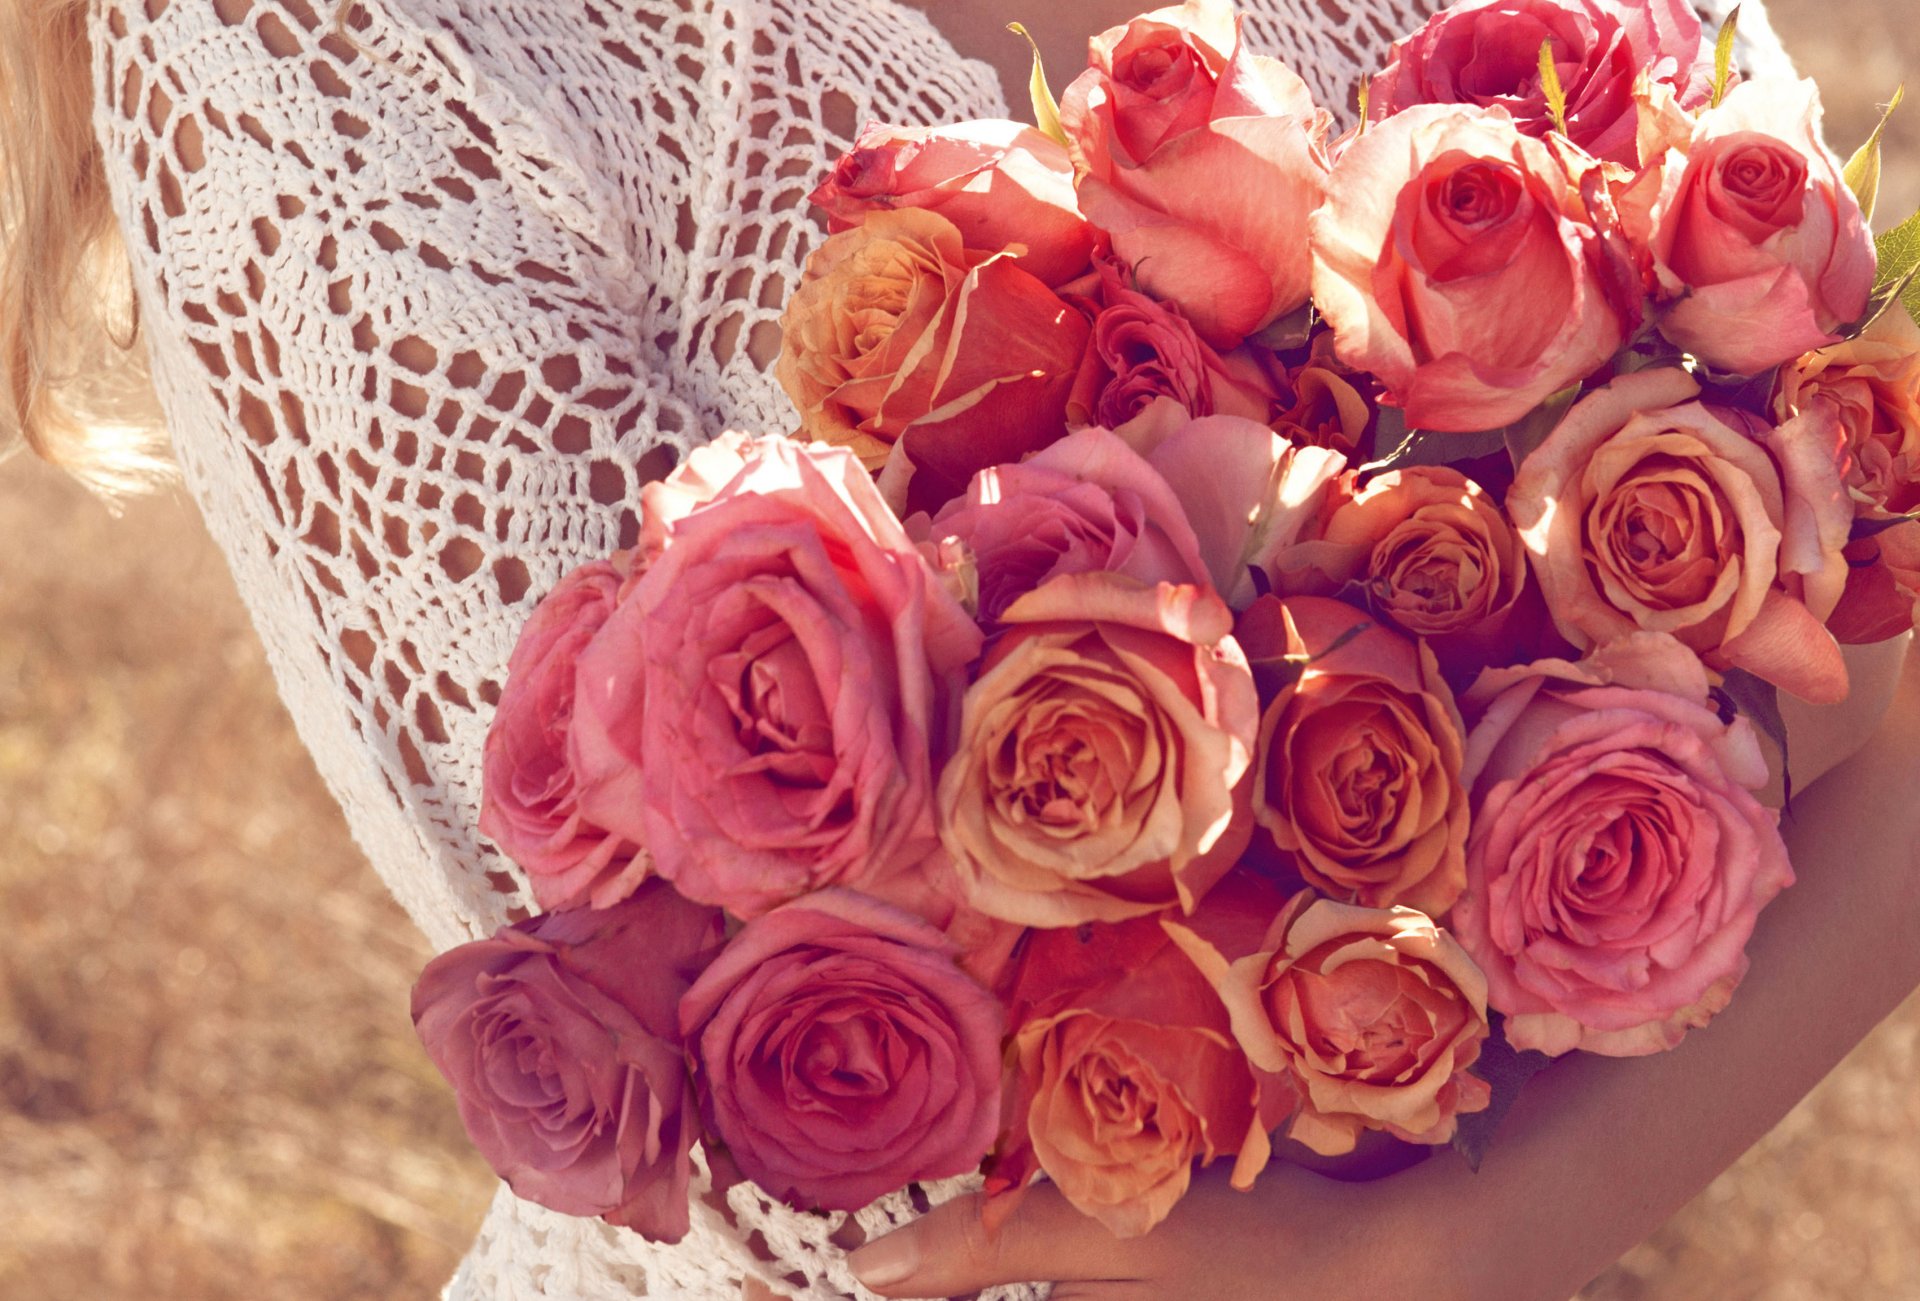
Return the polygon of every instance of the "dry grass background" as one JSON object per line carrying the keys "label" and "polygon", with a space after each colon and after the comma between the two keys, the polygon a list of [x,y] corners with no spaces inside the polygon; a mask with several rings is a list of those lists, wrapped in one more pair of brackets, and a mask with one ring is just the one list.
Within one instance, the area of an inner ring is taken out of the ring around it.
{"label": "dry grass background", "polygon": [[[227,574],[192,509],[177,494],[136,503],[117,521],[45,468],[16,459],[0,475],[0,1295],[10,1301],[403,1298],[435,1296],[481,1214],[493,1180],[466,1146],[447,1093],[411,1038],[405,993],[428,952],[363,862],[289,726]],[[1762,1144],[1583,1294],[1587,1298],[1920,1299],[1920,998],[1886,1022]],[[1802,62],[1827,88],[1831,138],[1851,144],[1871,128],[1875,102],[1920,67],[1920,30],[1911,0],[1774,0],[1775,21]],[[1920,198],[1920,105],[1892,128],[1887,211],[1910,212]]]}

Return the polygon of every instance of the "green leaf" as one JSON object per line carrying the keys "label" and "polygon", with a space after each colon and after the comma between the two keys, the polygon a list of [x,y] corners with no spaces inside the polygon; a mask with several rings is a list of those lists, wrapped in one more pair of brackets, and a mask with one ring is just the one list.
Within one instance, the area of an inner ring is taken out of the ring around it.
{"label": "green leaf", "polygon": [[1920,519],[1920,512],[1916,512],[1883,518],[1856,518],[1851,526],[1850,541],[1856,541],[1876,536],[1883,532]]}
{"label": "green leaf", "polygon": [[1843,173],[1844,180],[1855,196],[1865,218],[1870,221],[1874,213],[1881,176],[1881,141],[1887,122],[1904,98],[1904,85],[1898,87],[1869,137],[1846,163]]}
{"label": "green leaf", "polygon": [[1546,440],[1581,393],[1581,383],[1576,383],[1550,395],[1538,407],[1502,431],[1504,445],[1516,470],[1526,458]]}
{"label": "green leaf", "polygon": [[1567,134],[1566,108],[1566,95],[1558,74],[1553,55],[1552,40],[1542,42],[1538,57],[1539,77],[1543,95],[1557,130],[1563,136]]}
{"label": "green leaf", "polygon": [[1358,90],[1358,128],[1355,135],[1363,135],[1367,129],[1370,109],[1370,83],[1362,82]]}
{"label": "green leaf", "polygon": [[1878,265],[1875,287],[1904,282],[1904,287],[1899,294],[1900,300],[1916,321],[1920,321],[1920,280],[1912,275],[1920,265],[1920,211],[1898,226],[1879,235],[1875,242]]}
{"label": "green leaf", "polygon": [[[1475,460],[1504,451],[1507,447],[1504,429],[1470,433],[1459,433],[1412,430],[1384,456],[1359,467],[1361,473],[1373,473],[1412,466],[1444,466]],[[1389,407],[1381,410],[1383,422]],[[1376,449],[1386,441],[1377,439]]]}
{"label": "green leaf", "polygon": [[1493,1033],[1483,1042],[1481,1054],[1470,1070],[1490,1085],[1491,1097],[1488,1107],[1480,1112],[1459,1116],[1452,1145],[1466,1160],[1470,1169],[1477,1173],[1493,1136],[1529,1079],[1555,1060],[1535,1050],[1515,1051],[1505,1038],[1502,1018],[1496,1013],[1491,1017]]}
{"label": "green leaf", "polygon": [[1023,24],[1015,22],[1008,24],[1008,30],[1027,40],[1033,56],[1029,84],[1029,89],[1036,125],[1040,131],[1065,146],[1068,141],[1060,121],[1058,104],[1048,85],[1040,49]]}
{"label": "green leaf", "polygon": [[1317,319],[1313,306],[1309,303],[1289,314],[1277,319],[1247,338],[1248,342],[1278,352],[1304,347],[1309,341]]}
{"label": "green leaf", "polygon": [[1710,107],[1718,107],[1724,98],[1730,84],[1732,72],[1732,57],[1735,43],[1740,6],[1736,5],[1721,28],[1716,41],[1715,54],[1715,70],[1710,101]]}

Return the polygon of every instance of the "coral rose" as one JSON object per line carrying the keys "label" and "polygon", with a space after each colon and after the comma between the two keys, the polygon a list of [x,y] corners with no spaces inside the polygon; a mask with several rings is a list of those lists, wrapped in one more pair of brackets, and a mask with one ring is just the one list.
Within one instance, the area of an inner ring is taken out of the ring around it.
{"label": "coral rose", "polygon": [[1726,1006],[1747,965],[1744,950],[1759,911],[1794,879],[1774,813],[1753,797],[1769,776],[1756,733],[1743,716],[1724,723],[1710,702],[1707,673],[1693,653],[1664,634],[1634,633],[1608,645],[1578,665],[1556,660],[1487,671],[1466,697],[1480,717],[1469,737],[1466,772],[1477,808],[1468,851],[1468,888],[1453,912],[1454,933],[1487,976],[1489,1005],[1506,1014],[1505,1034],[1514,1047],[1557,1055],[1576,1048],[1618,1057],[1668,1050]]}
{"label": "coral rose", "polygon": [[443,953],[427,964],[412,992],[412,1019],[428,1055],[453,1088],[463,1122],[475,1147],[518,1196],[569,1215],[599,1217],[660,1242],[677,1242],[689,1231],[689,1152],[698,1130],[697,1115],[684,1096],[685,1067],[676,1009],[693,976],[724,940],[724,917],[681,898],[663,882],[651,881],[605,910],[570,910],[539,915]]}
{"label": "coral rose", "polygon": [[1314,105],[1303,81],[1279,62],[1249,53],[1240,39],[1237,21],[1225,0],[1191,0],[1182,6],[1156,10],[1103,33],[1090,43],[1090,66],[1063,92],[1059,116],[1076,169],[1080,208],[1094,226],[1110,235],[1114,252],[1151,297],[1178,305],[1203,339],[1225,349],[1308,301],[1310,267],[1303,240],[1308,217],[1324,195],[1330,114]]}
{"label": "coral rose", "polygon": [[[1235,1042],[1224,1005],[1204,976],[1153,918],[1031,934],[1012,993],[1010,1128],[989,1168],[989,1226],[1008,1213],[1035,1174],[1043,1172],[1072,1204],[1121,1238],[1144,1234],[1163,1219],[1188,1188],[1194,1163],[1232,1158],[1234,1187],[1247,1188],[1271,1158],[1270,1132],[1293,1112],[1297,1099],[1287,1076],[1254,1071]],[[1207,942],[1236,956],[1251,948],[1284,901],[1271,887],[1236,874],[1188,922]]]}
{"label": "coral rose", "polygon": [[997,1000],[956,965],[957,949],[940,933],[908,914],[851,891],[825,890],[765,915],[740,930],[681,1000],[679,1014],[710,1125],[745,1174],[770,1193],[804,1209],[855,1210],[910,1182],[956,1176],[975,1169],[992,1144],[1000,1109],[1003,1010]]}
{"label": "coral rose", "polygon": [[975,476],[965,496],[947,504],[929,524],[914,518],[908,527],[938,540],[957,539],[971,552],[977,572],[978,617],[991,626],[1018,597],[1058,574],[1111,570],[1147,583],[1206,583],[1207,571],[1181,503],[1159,473],[1115,435],[1101,428],[1079,430],[1022,463],[992,467]]}
{"label": "coral rose", "polygon": [[1333,328],[1340,361],[1378,376],[1411,428],[1459,432],[1497,428],[1516,421],[1552,394],[1594,373],[1621,345],[1638,302],[1622,295],[1580,186],[1554,149],[1521,134],[1504,112],[1419,105],[1366,130],[1343,154],[1333,172],[1327,203],[1313,216],[1314,300]]}
{"label": "coral rose", "polygon": [[787,305],[777,377],[799,412],[805,436],[852,449],[870,470],[879,470],[899,446],[913,470],[913,503],[930,509],[959,494],[972,474],[989,465],[1014,461],[1063,435],[1067,400],[1089,338],[1086,319],[1000,250],[969,251],[955,225],[936,212],[909,208],[873,213],[859,226],[830,238],[809,258],[803,282]]}
{"label": "coral rose", "polygon": [[1818,92],[1811,81],[1746,81],[1692,124],[1692,135],[1647,172],[1646,184],[1659,183],[1658,195],[1648,204],[1626,203],[1630,232],[1649,249],[1661,303],[1656,316],[1661,330],[1672,343],[1717,368],[1751,375],[1837,340],[1837,330],[1864,314],[1875,277],[1875,250],[1863,217],[1836,159],[1821,140]]}
{"label": "coral rose", "polygon": [[1176,906],[1188,912],[1238,858],[1249,836],[1246,783],[1259,711],[1253,680],[1233,638],[1231,613],[1210,591],[1191,586],[1147,586],[1121,575],[1099,572],[1057,576],[1013,603],[1002,615],[1003,628],[966,695],[959,742],[938,788],[942,834],[972,907],[991,916],[1032,926],[1055,927],[1130,917]]}
{"label": "coral rose", "polygon": [[1256,821],[1309,884],[1373,908],[1402,903],[1438,917],[1462,890],[1469,807],[1459,778],[1464,727],[1430,650],[1372,621],[1365,613],[1328,597],[1260,598],[1240,619],[1236,631],[1250,662],[1257,666],[1292,658],[1298,674],[1280,690],[1261,716],[1252,805]]}
{"label": "coral rose", "polygon": [[874,213],[907,208],[934,210],[955,225],[967,249],[994,251],[1020,246],[1012,254],[1017,265],[1050,286],[1059,286],[1086,271],[1092,254],[1095,234],[1078,210],[1073,185],[1073,168],[1064,146],[1032,127],[1006,120],[988,119],[931,127],[869,123],[809,199],[829,216],[833,232],[855,227]]}
{"label": "coral rose", "polygon": [[1307,588],[1300,577],[1290,576],[1289,587],[1328,595],[1352,582],[1363,586],[1368,609],[1429,644],[1444,668],[1485,665],[1518,648],[1526,629],[1512,625],[1527,611],[1521,599],[1526,590],[1527,560],[1525,548],[1497,504],[1479,485],[1449,466],[1413,466],[1374,474],[1362,489],[1332,505],[1314,538],[1281,557],[1282,568],[1305,567],[1312,571],[1313,586]]}
{"label": "coral rose", "polygon": [[672,523],[663,550],[581,654],[572,728],[582,815],[647,845],[656,870],[688,896],[748,918],[807,891],[842,883],[885,894],[888,880],[917,869],[938,847],[932,804],[933,773],[981,633],[930,571],[858,462],[846,451],[772,438],[748,445],[745,467],[711,500]]}
{"label": "coral rose", "polygon": [[1505,109],[1524,133],[1541,138],[1557,128],[1540,80],[1541,47],[1551,42],[1555,72],[1565,97],[1566,136],[1591,155],[1631,166],[1638,165],[1636,84],[1642,76],[1668,90],[1683,109],[1701,108],[1709,99],[1713,69],[1710,52],[1702,45],[1700,20],[1685,0],[1467,0],[1435,14],[1418,32],[1393,46],[1386,66],[1369,84],[1368,115],[1376,121],[1420,104],[1468,104]]}
{"label": "coral rose", "polygon": [[1457,942],[1423,913],[1401,907],[1375,909],[1344,904],[1304,891],[1274,921],[1258,951],[1231,963],[1201,938],[1170,922],[1165,924],[1220,992],[1239,1044],[1259,1069],[1291,1072],[1303,1102],[1286,1135],[1326,1157],[1350,1153],[1365,1130],[1383,1131],[1412,1144],[1441,1144],[1453,1140],[1458,1116],[1487,1109],[1492,1093],[1486,1082],[1469,1073],[1489,1033],[1485,978]]}
{"label": "coral rose", "polygon": [[575,695],[576,665],[582,651],[612,612],[622,586],[631,574],[630,557],[586,563],[565,576],[531,613],[508,662],[508,675],[483,750],[481,832],[527,872],[537,903],[547,911],[587,903],[603,909],[627,896],[647,872],[647,859],[634,842],[583,817],[569,742]]}
{"label": "coral rose", "polygon": [[1372,395],[1375,389],[1370,377],[1352,371],[1333,356],[1331,333],[1323,331],[1315,335],[1308,360],[1290,372],[1287,394],[1272,427],[1293,445],[1326,447],[1352,458],[1372,432],[1377,414]]}
{"label": "coral rose", "polygon": [[1818,404],[1778,428],[1741,412],[1696,401],[1699,385],[1681,369],[1656,369],[1624,375],[1575,404],[1547,439],[1521,463],[1506,506],[1527,547],[1546,602],[1562,634],[1582,649],[1638,629],[1671,633],[1718,668],[1741,667],[1811,702],[1828,703],[1845,697],[1847,676],[1834,639],[1822,625],[1845,589],[1852,507],[1839,480],[1839,430],[1830,406]]}

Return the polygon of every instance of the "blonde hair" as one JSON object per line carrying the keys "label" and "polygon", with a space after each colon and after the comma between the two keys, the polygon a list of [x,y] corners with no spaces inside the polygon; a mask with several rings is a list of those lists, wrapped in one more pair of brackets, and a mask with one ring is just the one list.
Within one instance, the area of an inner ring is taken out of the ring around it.
{"label": "blonde hair", "polygon": [[101,152],[92,129],[92,81],[87,23],[89,0],[0,0],[0,448],[10,452],[21,442],[108,496],[138,490],[169,472],[146,372],[126,253],[111,211]]}

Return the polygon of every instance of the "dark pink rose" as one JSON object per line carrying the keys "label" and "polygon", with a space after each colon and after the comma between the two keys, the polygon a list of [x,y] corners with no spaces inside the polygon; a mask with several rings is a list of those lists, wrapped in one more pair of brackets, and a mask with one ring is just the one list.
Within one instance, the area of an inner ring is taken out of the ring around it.
{"label": "dark pink rose", "polygon": [[1072,166],[1064,146],[1030,126],[991,118],[931,128],[870,123],[809,199],[830,216],[830,229],[837,232],[859,224],[871,212],[907,207],[935,210],[958,228],[967,248],[997,252],[1015,245],[1018,265],[1053,288],[1085,272],[1093,250],[1094,232],[1076,206]]}
{"label": "dark pink rose", "polygon": [[688,1231],[689,1148],[697,1135],[697,1117],[684,1098],[686,1070],[676,1009],[696,970],[725,940],[722,914],[685,901],[663,882],[651,881],[612,908],[545,913],[441,954],[428,964],[412,991],[412,1017],[426,1052],[454,1089],[460,1113],[474,1146],[517,1195],[568,1215],[599,1217],[660,1242],[678,1242]]}
{"label": "dark pink rose", "polygon": [[744,445],[743,466],[712,498],[672,522],[659,555],[581,655],[574,715],[575,765],[584,815],[647,844],[656,871],[688,896],[748,918],[813,889],[851,883],[885,893],[887,882],[919,868],[939,844],[932,813],[932,775],[981,633],[926,565],[851,452],[772,438]]}
{"label": "dark pink rose", "polygon": [[1000,1045],[1005,1015],[998,1001],[956,965],[957,947],[918,918],[848,890],[825,890],[766,914],[742,929],[682,999],[679,1015],[710,1124],[743,1172],[771,1194],[799,1207],[854,1211],[909,1182],[961,1175],[977,1167],[993,1141],[1000,1103]]}
{"label": "dark pink rose", "polygon": [[1411,428],[1456,432],[1494,429],[1516,421],[1549,396],[1597,371],[1620,347],[1638,305],[1608,261],[1595,217],[1562,152],[1520,133],[1503,111],[1420,105],[1372,126],[1343,153],[1332,177],[1327,201],[1311,219],[1315,302],[1333,328],[1340,361],[1378,376]]}
{"label": "dark pink rose", "polygon": [[1754,798],[1769,776],[1756,732],[1743,716],[1725,723],[1711,704],[1707,672],[1693,653],[1665,634],[1636,632],[1610,643],[1577,665],[1556,659],[1485,672],[1464,699],[1478,720],[1469,734],[1463,777],[1474,798],[1474,820],[1467,848],[1467,888],[1451,914],[1456,937],[1488,977],[1488,1004],[1506,1014],[1505,1034],[1515,1047],[1557,1055],[1576,1048],[1617,1057],[1669,1050],[1725,1007],[1746,969],[1745,946],[1760,910],[1794,879],[1774,813]]}
{"label": "dark pink rose", "polygon": [[1208,575],[1182,505],[1155,469],[1106,429],[1088,428],[1075,432],[1023,462],[990,468],[975,476],[965,497],[949,503],[928,525],[914,520],[914,531],[924,528],[932,539],[958,539],[971,551],[978,574],[979,618],[992,625],[1013,601],[1054,575],[1107,570],[1127,574],[1145,583],[1205,583]]}
{"label": "dark pink rose", "polygon": [[481,831],[527,872],[538,905],[549,910],[588,904],[602,909],[627,896],[647,872],[646,858],[632,839],[608,831],[582,816],[568,740],[575,699],[576,664],[582,651],[609,616],[632,567],[628,556],[586,564],[568,574],[533,610],[509,660],[508,678],[484,746]]}
{"label": "dark pink rose", "polygon": [[1555,128],[1539,76],[1542,44],[1552,43],[1556,73],[1566,97],[1567,136],[1591,155],[1632,166],[1637,164],[1635,86],[1641,77],[1668,89],[1684,109],[1705,105],[1711,89],[1712,52],[1702,45],[1700,20],[1684,0],[1466,0],[1437,13],[1419,31],[1394,46],[1387,65],[1370,83],[1368,113],[1376,121],[1419,104],[1465,104],[1506,109],[1522,132],[1539,138]]}
{"label": "dark pink rose", "polygon": [[1064,92],[1059,113],[1075,168],[1081,212],[1112,239],[1113,250],[1150,296],[1177,304],[1203,339],[1225,349],[1307,301],[1311,265],[1304,239],[1307,218],[1324,194],[1330,114],[1314,105],[1304,82],[1282,63],[1247,52],[1228,6],[1191,0],[1185,5],[1157,10],[1099,35],[1090,44],[1090,66]]}
{"label": "dark pink rose", "polygon": [[1841,327],[1864,314],[1876,271],[1875,249],[1858,204],[1842,177],[1841,164],[1821,140],[1818,93],[1812,81],[1768,80],[1742,83],[1716,108],[1704,111],[1636,191],[1657,183],[1658,193],[1649,206],[1631,198],[1625,204],[1630,230],[1650,251],[1659,297],[1658,322],[1667,339],[1714,367],[1751,375],[1838,340]]}

